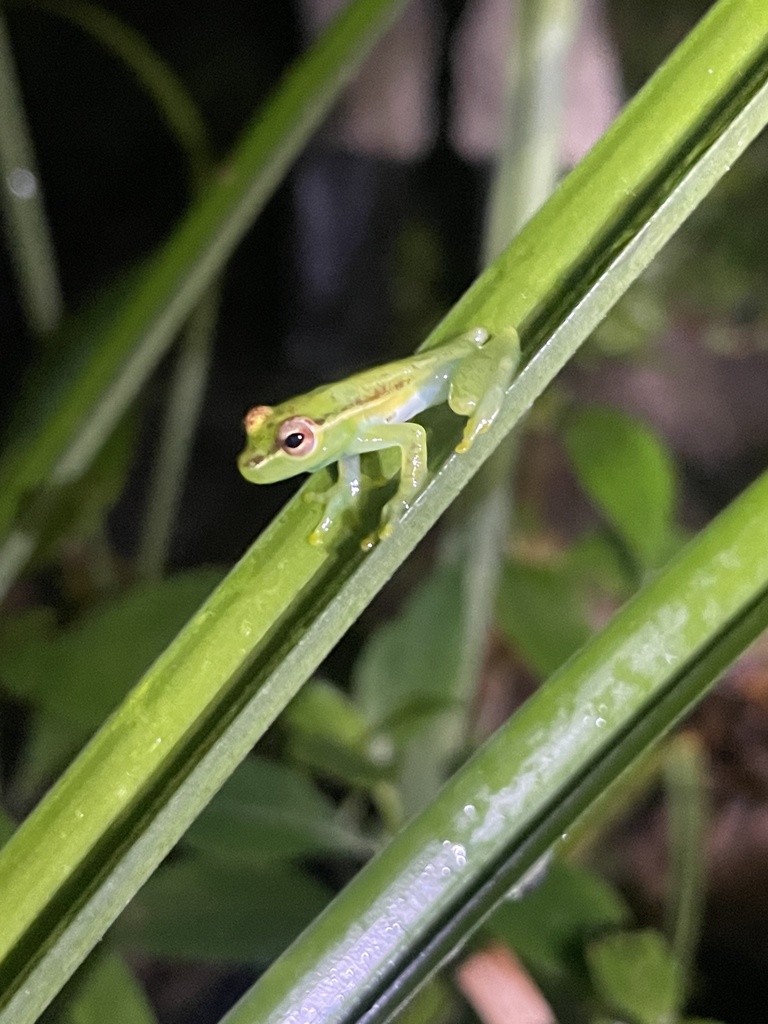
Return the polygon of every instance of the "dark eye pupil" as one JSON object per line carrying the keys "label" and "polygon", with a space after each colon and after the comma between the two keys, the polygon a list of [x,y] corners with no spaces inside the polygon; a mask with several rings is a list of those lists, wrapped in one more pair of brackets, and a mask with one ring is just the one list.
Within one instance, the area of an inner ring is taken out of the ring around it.
{"label": "dark eye pupil", "polygon": [[292,449],[299,447],[304,442],[304,434],[297,432],[289,435],[285,440],[285,446]]}

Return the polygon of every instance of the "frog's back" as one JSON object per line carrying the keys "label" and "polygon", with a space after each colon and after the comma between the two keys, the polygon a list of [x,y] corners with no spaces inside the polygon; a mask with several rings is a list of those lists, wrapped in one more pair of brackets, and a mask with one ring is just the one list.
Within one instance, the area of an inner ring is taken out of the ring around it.
{"label": "frog's back", "polygon": [[393,362],[369,368],[338,382],[321,386],[310,392],[280,404],[273,412],[278,420],[297,415],[309,416],[317,422],[357,417],[392,421],[408,419],[421,409],[444,401],[447,396],[448,383],[455,366],[470,352],[482,344],[486,337],[464,337]]}

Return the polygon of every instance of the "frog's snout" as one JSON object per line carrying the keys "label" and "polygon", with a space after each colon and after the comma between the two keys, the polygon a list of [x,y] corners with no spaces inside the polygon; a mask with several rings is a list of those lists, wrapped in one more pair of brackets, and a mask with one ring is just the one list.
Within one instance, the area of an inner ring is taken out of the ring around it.
{"label": "frog's snout", "polygon": [[250,449],[246,448],[238,457],[238,467],[241,473],[247,479],[251,479],[253,474],[264,460],[264,456],[257,453],[253,453]]}

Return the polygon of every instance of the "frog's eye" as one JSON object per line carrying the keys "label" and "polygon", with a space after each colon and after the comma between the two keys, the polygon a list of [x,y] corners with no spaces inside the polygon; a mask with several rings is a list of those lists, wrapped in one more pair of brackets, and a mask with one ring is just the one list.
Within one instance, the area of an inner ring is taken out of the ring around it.
{"label": "frog's eye", "polygon": [[307,456],[313,452],[317,444],[317,438],[315,432],[317,425],[313,420],[305,417],[294,417],[285,421],[280,427],[278,433],[278,444],[285,454],[292,456]]}

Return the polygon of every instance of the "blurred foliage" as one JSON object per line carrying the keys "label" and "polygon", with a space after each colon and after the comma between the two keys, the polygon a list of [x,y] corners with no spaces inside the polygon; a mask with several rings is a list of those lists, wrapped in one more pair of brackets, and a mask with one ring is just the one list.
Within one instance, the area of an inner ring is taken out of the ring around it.
{"label": "blurred foliage", "polygon": [[[111,1017],[118,1024],[152,1022],[154,1015],[116,949],[173,958],[266,964],[314,917],[357,865],[435,793],[452,767],[472,750],[483,709],[482,691],[468,703],[456,690],[463,594],[453,566],[438,563],[361,642],[347,679],[328,671],[302,690],[270,738],[268,758],[249,758],[194,825],[177,853],[151,880],[114,931],[109,948],[98,954],[57,1006],[58,1020],[79,1024]],[[217,569],[174,574],[160,583],[123,585],[76,595],[66,590],[66,562],[74,544],[92,540],[128,478],[129,461],[140,442],[135,423],[129,418],[84,479],[53,494],[30,495],[26,516],[43,524],[45,541],[37,562],[59,586],[55,600],[24,602],[0,624],[0,682],[26,727],[22,738],[0,735],[4,760],[0,839],[5,839],[19,818],[173,637],[222,575]],[[496,624],[512,678],[541,679],[563,664],[620,603],[676,550],[684,533],[677,513],[681,486],[672,449],[649,426],[617,409],[580,404],[562,391],[545,432],[562,437],[562,451],[590,513],[586,528],[564,542],[542,517],[535,515],[512,528],[496,606]],[[682,1021],[690,979],[683,977],[668,937],[649,929],[629,930],[631,914],[618,892],[583,866],[555,859],[537,889],[508,901],[487,924],[484,932],[514,948],[558,1007],[578,1000],[579,1010],[560,1020],[604,1021],[617,1014],[632,1024]],[[766,216],[762,195],[768,163],[767,138],[748,152],[645,278],[628,294],[597,334],[599,356],[633,360],[685,309],[710,322],[702,337],[720,351],[739,351],[747,324],[758,348],[767,346]],[[401,323],[432,322],[442,256],[438,238],[414,218],[403,229],[395,272]],[[693,20],[678,7],[659,33],[646,20],[669,6],[618,1],[610,10],[632,45],[625,50],[629,81],[639,80]],[[130,239],[106,238],[110,264],[131,260],[177,211],[179,175],[170,159],[159,175],[151,229],[140,222]],[[400,1019],[439,1022],[455,1019],[456,1001],[442,980],[425,991]],[[268,73],[251,59],[233,62],[228,75],[248,79],[235,104],[249,109],[255,81]],[[219,113],[213,72],[204,66],[194,86]],[[111,160],[129,176],[125,126],[116,129]],[[240,111],[212,120],[219,135],[230,135]],[[175,45],[178,59],[193,63],[182,32]],[[89,282],[98,279],[103,257],[93,254]],[[95,90],[99,106],[109,105],[109,87]],[[42,164],[57,163],[43,143]],[[45,414],[44,391],[35,414]],[[687,4],[696,15],[707,5]],[[259,258],[270,263],[269,244]]]}

